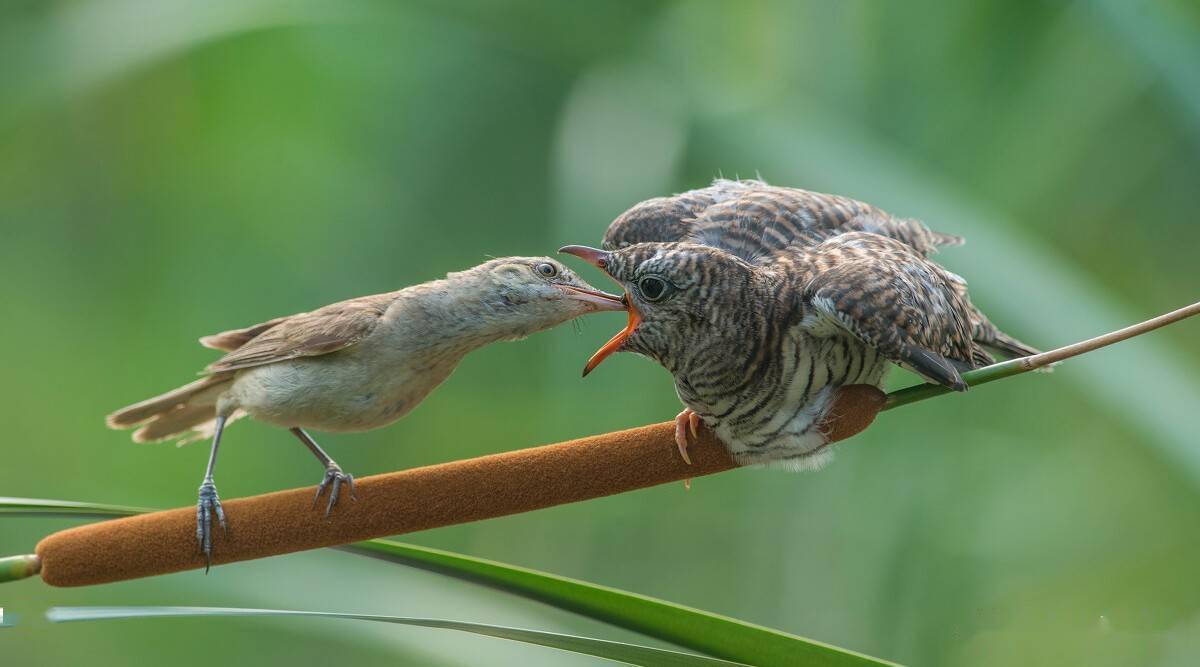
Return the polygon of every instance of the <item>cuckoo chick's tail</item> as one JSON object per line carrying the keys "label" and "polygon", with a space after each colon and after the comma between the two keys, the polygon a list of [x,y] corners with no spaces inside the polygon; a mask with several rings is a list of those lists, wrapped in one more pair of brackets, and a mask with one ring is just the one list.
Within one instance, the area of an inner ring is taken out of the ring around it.
{"label": "cuckoo chick's tail", "polygon": [[1004,333],[975,307],[973,315],[973,338],[975,342],[1008,358],[1017,358],[1039,354],[1040,350],[1028,345],[1017,339]]}

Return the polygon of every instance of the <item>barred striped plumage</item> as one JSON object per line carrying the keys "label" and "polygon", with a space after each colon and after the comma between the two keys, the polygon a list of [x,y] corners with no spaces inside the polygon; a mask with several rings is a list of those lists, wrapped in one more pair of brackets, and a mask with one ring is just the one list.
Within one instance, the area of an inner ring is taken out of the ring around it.
{"label": "barred striped plumage", "polygon": [[816,193],[800,189],[772,186],[757,180],[721,180],[708,187],[669,197],[651,199],[635,205],[616,219],[605,233],[603,244],[606,249],[616,249],[643,242],[690,241],[723,249],[748,261],[754,261],[766,253],[797,244],[811,245],[833,234],[851,231],[866,231],[890,237],[909,245],[923,256],[930,256],[940,246],[963,244],[961,238],[932,231],[918,221],[894,217],[871,205],[841,196]]}
{"label": "barred striped plumage", "polygon": [[847,384],[881,385],[889,363],[899,364],[934,382],[965,390],[958,371],[992,363],[986,347],[1014,357],[1037,352],[1000,331],[969,302],[965,281],[928,259],[938,246],[962,243],[961,239],[932,231],[916,220],[895,218],[875,207],[847,198],[767,185],[761,181],[718,181],[708,188],[640,203],[616,219],[605,234],[602,267],[623,285],[640,319],[621,347],[655,359],[673,374],[679,399],[715,431],[740,463],[778,463],[799,469],[821,464],[827,441],[818,428],[836,387]]}

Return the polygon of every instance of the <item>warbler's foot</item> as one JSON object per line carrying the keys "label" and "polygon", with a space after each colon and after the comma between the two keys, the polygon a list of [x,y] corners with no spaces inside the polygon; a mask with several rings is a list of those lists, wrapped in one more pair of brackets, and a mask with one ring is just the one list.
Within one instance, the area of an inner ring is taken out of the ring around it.
{"label": "warbler's foot", "polygon": [[700,417],[693,411],[689,408],[686,408],[675,417],[675,439],[681,458],[690,466],[692,463],[687,452],[689,444],[688,437],[688,432],[690,431],[692,438],[698,438],[698,426],[700,422]]}
{"label": "warbler's foot", "polygon": [[224,534],[227,530],[224,512],[218,496],[215,484],[211,478],[206,478],[198,489],[197,522],[196,534],[199,545],[206,559],[206,573],[211,565],[212,543],[211,525],[214,517],[219,524]]}
{"label": "warbler's foot", "polygon": [[315,493],[313,504],[314,509],[327,486],[330,490],[329,498],[324,516],[328,517],[339,498],[343,483],[347,485],[351,500],[356,500],[354,492],[354,479],[352,475],[344,472],[335,462],[330,461],[326,468],[325,474]]}

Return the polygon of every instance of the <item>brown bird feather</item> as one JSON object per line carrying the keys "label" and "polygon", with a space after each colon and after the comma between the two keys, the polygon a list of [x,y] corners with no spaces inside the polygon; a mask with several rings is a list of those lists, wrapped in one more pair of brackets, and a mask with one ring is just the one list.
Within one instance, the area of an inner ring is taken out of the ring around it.
{"label": "brown bird feather", "polygon": [[250,327],[231,330],[200,338],[199,342],[205,347],[226,352],[230,352],[239,348],[256,337],[275,326],[294,316],[278,317]]}
{"label": "brown bird feather", "polygon": [[246,340],[223,357],[206,368],[206,372],[217,373],[232,371],[303,357],[319,356],[350,347],[370,335],[388,308],[398,297],[396,291],[356,298],[332,304],[313,311],[275,319],[257,326],[218,335],[220,343],[233,343],[239,334],[249,336]]}

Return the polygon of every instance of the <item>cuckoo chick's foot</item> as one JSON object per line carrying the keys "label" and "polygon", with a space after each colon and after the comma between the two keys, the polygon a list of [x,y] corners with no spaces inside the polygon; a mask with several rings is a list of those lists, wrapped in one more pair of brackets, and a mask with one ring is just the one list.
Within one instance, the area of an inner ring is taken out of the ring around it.
{"label": "cuckoo chick's foot", "polygon": [[689,430],[692,438],[698,438],[698,426],[700,422],[700,417],[693,411],[689,408],[686,408],[675,417],[675,439],[681,458],[690,466],[692,463],[687,452],[689,445],[688,434]]}
{"label": "cuckoo chick's foot", "polygon": [[206,559],[206,573],[211,565],[212,543],[212,522],[215,517],[224,534],[227,529],[224,512],[218,496],[214,481],[211,477],[206,477],[198,491],[197,522],[196,534],[199,545]]}
{"label": "cuckoo chick's foot", "polygon": [[343,484],[347,485],[351,500],[356,500],[354,489],[354,480],[353,476],[343,471],[337,463],[331,460],[328,464],[323,479],[317,488],[313,502],[314,508],[327,487],[330,489],[329,498],[324,516],[328,517],[339,498]]}

